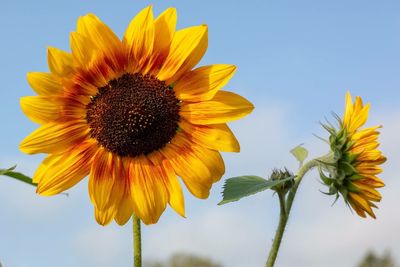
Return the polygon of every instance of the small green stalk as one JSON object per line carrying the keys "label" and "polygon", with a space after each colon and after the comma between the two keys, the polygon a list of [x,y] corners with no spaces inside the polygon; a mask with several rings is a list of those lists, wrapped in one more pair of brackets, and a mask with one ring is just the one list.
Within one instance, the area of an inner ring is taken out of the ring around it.
{"label": "small green stalk", "polygon": [[141,246],[141,225],[140,218],[138,218],[134,213],[132,217],[133,223],[133,237],[134,257],[134,267],[142,267],[142,263]]}
{"label": "small green stalk", "polygon": [[276,231],[272,246],[270,250],[268,258],[265,267],[273,267],[275,263],[286,226],[288,221],[293,202],[298,189],[300,183],[307,172],[313,168],[318,166],[319,162],[315,159],[310,161],[301,167],[298,172],[295,179],[295,184],[289,192],[286,200],[284,194],[278,194],[279,198],[280,206],[280,217],[278,227]]}

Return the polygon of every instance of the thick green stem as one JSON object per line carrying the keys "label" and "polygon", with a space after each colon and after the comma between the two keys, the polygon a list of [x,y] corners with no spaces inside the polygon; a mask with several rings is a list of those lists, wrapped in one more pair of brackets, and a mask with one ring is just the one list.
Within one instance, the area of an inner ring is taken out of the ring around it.
{"label": "thick green stem", "polygon": [[139,218],[134,214],[133,215],[132,219],[133,221],[133,237],[134,257],[134,267],[142,267],[141,245],[141,223]]}
{"label": "thick green stem", "polygon": [[280,214],[279,223],[273,242],[269,255],[266,265],[266,267],[273,266],[277,257],[280,245],[285,229],[287,222],[288,217],[287,216],[285,204],[285,198],[283,194],[279,194],[280,208]]}
{"label": "thick green stem", "polygon": [[282,194],[278,194],[280,203],[280,217],[278,227],[276,231],[272,246],[270,250],[268,258],[265,267],[273,267],[275,263],[278,253],[283,236],[289,217],[292,206],[297,190],[302,179],[307,172],[318,165],[318,160],[311,160],[300,168],[296,176],[295,180],[295,184],[289,192],[286,201]]}

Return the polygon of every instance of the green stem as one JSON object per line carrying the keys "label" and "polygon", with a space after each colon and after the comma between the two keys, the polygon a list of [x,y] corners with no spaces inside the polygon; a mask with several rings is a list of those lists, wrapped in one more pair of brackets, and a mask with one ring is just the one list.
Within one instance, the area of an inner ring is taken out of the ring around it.
{"label": "green stem", "polygon": [[286,226],[288,221],[293,202],[298,189],[300,183],[305,174],[313,168],[319,165],[318,160],[311,160],[300,168],[296,176],[295,180],[295,184],[289,192],[286,201],[283,194],[278,194],[279,198],[280,206],[280,217],[278,227],[276,231],[272,246],[270,250],[268,258],[265,267],[273,267],[275,263]]}
{"label": "green stem", "polygon": [[280,245],[285,229],[287,222],[288,217],[287,216],[285,204],[285,199],[283,194],[279,194],[280,208],[280,215],[278,227],[273,242],[269,255],[266,265],[266,267],[274,266],[275,261],[277,257]]}
{"label": "green stem", "polygon": [[289,216],[292,205],[296,194],[300,183],[307,172],[311,170],[313,168],[318,166],[319,164],[318,160],[315,159],[308,162],[300,168],[296,176],[295,180],[295,184],[291,190],[289,191],[286,203],[286,207],[287,215]]}
{"label": "green stem", "polygon": [[133,223],[133,234],[134,258],[134,267],[142,267],[141,245],[141,225],[140,218],[138,218],[134,213],[132,217]]}

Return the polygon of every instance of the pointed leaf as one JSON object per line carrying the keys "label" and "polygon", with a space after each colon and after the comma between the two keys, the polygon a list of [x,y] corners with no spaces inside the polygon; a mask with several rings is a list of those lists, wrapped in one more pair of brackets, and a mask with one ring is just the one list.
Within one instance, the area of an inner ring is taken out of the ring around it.
{"label": "pointed leaf", "polygon": [[222,205],[231,202],[237,201],[244,197],[252,195],[270,188],[285,182],[295,177],[289,177],[285,179],[279,180],[267,180],[258,176],[247,175],[249,176],[242,176],[230,178],[226,180],[223,189],[222,196],[223,194],[223,200],[217,205]]}
{"label": "pointed leaf", "polygon": [[14,166],[8,169],[0,169],[0,175],[2,175],[10,177],[21,181],[31,185],[35,186],[37,185],[32,182],[32,178],[29,177],[19,172],[15,172],[12,170],[14,170],[16,166]]}
{"label": "pointed leaf", "polygon": [[3,175],[8,172],[13,171],[16,167],[16,165],[14,165],[14,166],[7,169],[0,169],[0,175]]}

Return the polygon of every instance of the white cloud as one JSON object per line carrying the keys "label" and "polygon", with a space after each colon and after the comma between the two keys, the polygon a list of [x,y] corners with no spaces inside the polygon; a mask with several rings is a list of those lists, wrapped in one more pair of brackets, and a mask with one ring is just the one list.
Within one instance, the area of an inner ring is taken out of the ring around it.
{"label": "white cloud", "polygon": [[[0,203],[7,203],[4,209],[12,211],[13,215],[18,217],[22,220],[33,222],[38,222],[49,216],[62,212],[60,203],[65,202],[66,197],[62,195],[58,196],[52,198],[52,201],[48,201],[48,198],[38,196],[35,192],[35,187],[4,176],[0,177]],[[33,159],[34,160],[29,160],[5,159],[0,160],[1,164],[0,168],[7,168],[18,163],[16,171],[31,175],[40,162]]]}
{"label": "white cloud", "polygon": [[129,241],[131,234],[128,230],[114,225],[105,227],[97,226],[91,224],[80,231],[72,238],[71,247],[71,251],[78,260],[82,266],[96,266],[100,267],[115,266],[127,266],[127,261],[132,258],[132,243]]}
{"label": "white cloud", "polygon": [[155,227],[148,229],[144,250],[144,254],[147,259],[164,259],[176,252],[188,252],[197,255],[202,255],[223,263],[227,266],[235,267],[246,266],[260,266],[263,255],[265,251],[265,242],[264,238],[260,238],[260,233],[263,233],[263,229],[258,221],[248,217],[243,216],[238,212],[218,207],[209,208],[209,209],[200,215],[195,216],[189,220],[176,220],[170,221],[161,227]]}

